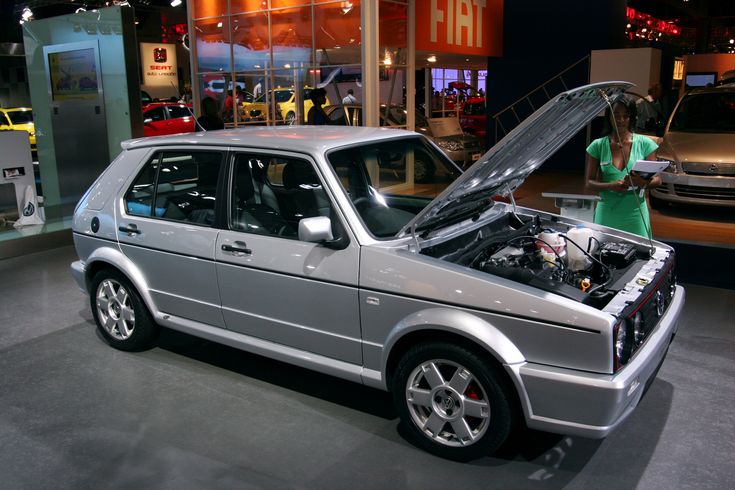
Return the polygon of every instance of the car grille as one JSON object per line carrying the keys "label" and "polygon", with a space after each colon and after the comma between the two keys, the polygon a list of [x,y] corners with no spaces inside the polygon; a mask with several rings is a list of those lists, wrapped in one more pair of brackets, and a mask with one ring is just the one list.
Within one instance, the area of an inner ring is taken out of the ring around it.
{"label": "car grille", "polygon": [[718,163],[696,162],[682,162],[682,170],[689,175],[714,176],[720,175],[729,176],[735,176],[735,164],[731,163]]}
{"label": "car grille", "polygon": [[672,253],[661,270],[650,284],[644,288],[640,296],[641,300],[629,305],[622,313],[634,326],[637,318],[639,325],[635,338],[632,354],[633,356],[638,348],[644,344],[670,305],[675,292],[676,282],[676,276],[674,268],[674,257]]}
{"label": "car grille", "polygon": [[674,187],[675,194],[682,197],[688,197],[704,199],[731,200],[735,200],[735,188],[718,188],[710,187],[694,186],[675,184]]}

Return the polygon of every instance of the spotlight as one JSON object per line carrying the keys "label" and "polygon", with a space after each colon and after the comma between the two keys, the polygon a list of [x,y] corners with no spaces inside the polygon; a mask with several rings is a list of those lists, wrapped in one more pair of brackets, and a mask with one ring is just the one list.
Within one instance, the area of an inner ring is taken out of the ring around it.
{"label": "spotlight", "polygon": [[170,4],[171,6],[172,7],[176,7],[182,4],[182,0],[171,0]]}
{"label": "spotlight", "polygon": [[33,20],[33,15],[34,15],[30,8],[26,7],[25,6],[21,14],[21,18],[22,22],[26,22],[32,20]]}
{"label": "spotlight", "polygon": [[436,56],[434,55],[430,55],[427,59],[427,61],[431,63],[435,63],[437,60]]}

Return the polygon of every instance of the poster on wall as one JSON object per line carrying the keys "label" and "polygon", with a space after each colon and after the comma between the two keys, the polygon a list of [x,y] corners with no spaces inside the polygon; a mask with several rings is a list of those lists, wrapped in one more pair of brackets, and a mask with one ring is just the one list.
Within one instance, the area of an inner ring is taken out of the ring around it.
{"label": "poster on wall", "polygon": [[95,49],[90,47],[85,49],[71,49],[66,51],[52,52],[48,53],[48,61],[52,100],[56,101],[79,100],[95,100],[98,94],[98,74]]}
{"label": "poster on wall", "polygon": [[178,68],[175,44],[153,43],[140,43],[140,55],[144,87],[152,92],[160,93],[162,88],[174,95],[179,95]]}

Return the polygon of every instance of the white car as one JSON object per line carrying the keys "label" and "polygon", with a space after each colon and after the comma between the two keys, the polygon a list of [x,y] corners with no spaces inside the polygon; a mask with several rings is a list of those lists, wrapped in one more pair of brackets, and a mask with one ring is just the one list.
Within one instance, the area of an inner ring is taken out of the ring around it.
{"label": "white car", "polygon": [[[497,201],[491,196],[510,193],[552,153],[630,85],[618,81],[571,90],[550,101],[464,173],[422,134],[395,129],[333,126],[260,127],[133,140],[89,189],[76,208],[72,233],[79,258],[70,268],[80,287],[90,295],[90,305],[101,336],[116,349],[135,350],[150,346],[160,325],[391,392],[409,438],[420,447],[446,458],[466,460],[486,455],[499,447],[518,425],[566,434],[603,438],[634,410],[665,356],[683,306],[685,290],[676,284],[672,247],[623,232]],[[414,182],[414,166],[423,158],[436,167],[432,182]]]}

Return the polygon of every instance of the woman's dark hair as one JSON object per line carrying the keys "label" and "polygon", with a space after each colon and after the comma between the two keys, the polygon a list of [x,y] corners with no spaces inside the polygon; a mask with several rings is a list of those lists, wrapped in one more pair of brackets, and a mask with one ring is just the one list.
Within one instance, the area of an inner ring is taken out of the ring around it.
{"label": "woman's dark hair", "polygon": [[206,97],[201,101],[202,113],[204,115],[210,115],[210,116],[218,114],[216,101],[210,97]]}
{"label": "woman's dark hair", "polygon": [[615,133],[614,124],[614,118],[613,114],[616,107],[623,107],[629,115],[628,124],[628,130],[633,132],[636,127],[637,110],[635,101],[626,99],[625,98],[612,103],[612,110],[610,106],[608,106],[605,111],[603,137]]}
{"label": "woman's dark hair", "polygon": [[310,98],[312,101],[316,103],[317,99],[320,97],[326,97],[326,90],[323,88],[316,88],[311,91]]}

